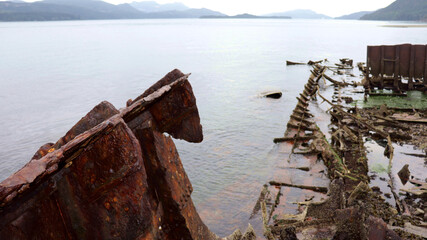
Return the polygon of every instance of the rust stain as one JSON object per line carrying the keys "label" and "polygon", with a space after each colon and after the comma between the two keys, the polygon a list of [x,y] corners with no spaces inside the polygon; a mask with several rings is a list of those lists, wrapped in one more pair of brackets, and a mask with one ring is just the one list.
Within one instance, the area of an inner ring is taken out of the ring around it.
{"label": "rust stain", "polygon": [[365,73],[366,78],[369,84],[365,86],[369,89],[377,88],[382,89],[391,89],[396,91],[419,90],[427,90],[427,45],[420,45],[403,44],[399,45],[368,46],[367,51],[367,69]]}
{"label": "rust stain", "polygon": [[127,107],[119,111],[108,102],[103,102],[96,106],[63,136],[55,144],[49,143],[42,146],[26,166],[0,184],[0,239],[155,239],[218,239],[201,220],[191,199],[192,186],[186,174],[172,139],[162,134],[166,132],[173,137],[193,142],[202,142],[203,136],[196,101],[187,75],[175,69],[133,101],[128,101]]}
{"label": "rust stain", "polygon": [[67,227],[67,223],[65,221],[61,208],[58,202],[58,200],[56,200],[56,204],[62,220],[62,222],[67,233],[68,239],[72,239],[72,238]]}

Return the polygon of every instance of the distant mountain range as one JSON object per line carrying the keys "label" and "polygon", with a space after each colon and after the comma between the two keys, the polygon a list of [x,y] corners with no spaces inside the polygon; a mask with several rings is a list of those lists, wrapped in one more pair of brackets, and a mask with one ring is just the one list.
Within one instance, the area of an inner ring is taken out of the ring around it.
{"label": "distant mountain range", "polygon": [[187,10],[177,11],[176,10],[157,12],[145,13],[143,18],[200,18],[200,17],[208,15],[213,16],[228,16],[224,14],[223,13],[204,8],[198,9],[193,9],[191,8]]}
{"label": "distant mountain range", "polygon": [[354,13],[346,15],[344,15],[336,18],[334,19],[350,20],[358,20],[365,15],[368,14],[372,13],[374,11],[363,11]]}
{"label": "distant mountain range", "polygon": [[183,4],[178,2],[173,3],[161,4],[158,3],[154,1],[145,1],[141,2],[133,2],[129,4],[136,9],[141,11],[144,12],[156,12],[175,11],[184,11],[190,9],[190,8]]}
{"label": "distant mountain range", "polygon": [[392,20],[409,21],[427,21],[427,0],[397,0],[385,8],[380,9],[372,13],[363,16],[360,20],[387,20],[394,21]]}
{"label": "distant mountain range", "polygon": [[121,4],[117,5],[111,4],[98,0],[45,0],[31,3],[12,1],[0,2],[0,21],[41,21],[64,20],[84,20],[107,19],[133,19],[156,18],[198,18],[205,15],[216,16],[226,16],[225,14],[207,9],[197,9],[189,8],[184,5],[179,3],[173,4],[158,4],[154,2],[134,2],[131,4]]}
{"label": "distant mountain range", "polygon": [[291,17],[285,16],[260,16],[244,13],[246,14],[241,14],[233,16],[211,16],[209,15],[203,16],[200,18],[210,19],[216,19],[220,18],[229,19],[291,19]]}
{"label": "distant mountain range", "polygon": [[134,8],[144,13],[145,13],[145,18],[199,18],[203,16],[209,15],[214,16],[227,16],[220,12],[219,12],[204,8],[198,9],[190,8],[183,4],[178,2],[175,3],[159,4],[153,1],[145,1],[141,2],[132,2],[130,5]]}
{"label": "distant mountain range", "polygon": [[[133,2],[129,4],[122,4],[116,5],[104,2],[100,0],[46,0],[30,3],[24,2],[20,0],[12,0],[0,2],[0,21],[40,21],[63,20],[83,20],[106,19],[136,19],[177,18],[282,18],[305,19],[331,19],[331,17],[308,10],[301,9],[283,12],[272,13],[261,16],[257,16],[249,14],[241,14],[234,16],[229,16],[223,13],[204,8],[199,9],[191,8],[179,2],[174,3],[162,4],[152,1]],[[335,19],[388,20],[404,20],[427,21],[427,0],[397,0],[387,7],[373,12],[359,12],[339,17]]]}
{"label": "distant mountain range", "polygon": [[123,4],[115,5],[99,0],[45,0],[29,3],[18,0],[12,0],[8,1],[0,2],[0,21],[41,21],[64,20],[86,20],[109,19],[145,19],[168,18],[265,18],[303,18],[314,19],[325,18],[329,19],[329,16],[316,13],[310,10],[297,10],[270,14],[262,16],[257,16],[249,14],[242,14],[234,16],[229,16],[223,13],[204,8],[198,9],[190,8],[183,4],[178,2],[174,3],[162,4],[152,1],[133,2],[129,4]]}
{"label": "distant mountain range", "polygon": [[133,8],[128,4],[115,5],[100,1],[82,0],[47,0],[33,3],[19,2],[0,2],[0,21],[34,21],[63,20],[96,19],[110,19],[133,18],[140,18],[142,13],[139,11]]}
{"label": "distant mountain range", "polygon": [[303,9],[298,9],[296,10],[295,10],[283,12],[272,13],[264,15],[265,16],[285,16],[290,17],[293,19],[332,19],[332,17],[322,14],[317,13],[311,10]]}

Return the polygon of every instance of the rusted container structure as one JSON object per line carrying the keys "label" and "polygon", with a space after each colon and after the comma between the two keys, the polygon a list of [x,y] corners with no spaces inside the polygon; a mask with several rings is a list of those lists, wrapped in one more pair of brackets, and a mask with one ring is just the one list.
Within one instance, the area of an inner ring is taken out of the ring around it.
{"label": "rusted container structure", "polygon": [[375,88],[382,89],[391,89],[396,91],[419,90],[427,91],[427,45],[420,45],[402,44],[400,45],[392,45],[370,46],[367,47],[367,69],[365,73],[367,81],[366,88],[371,89]]}

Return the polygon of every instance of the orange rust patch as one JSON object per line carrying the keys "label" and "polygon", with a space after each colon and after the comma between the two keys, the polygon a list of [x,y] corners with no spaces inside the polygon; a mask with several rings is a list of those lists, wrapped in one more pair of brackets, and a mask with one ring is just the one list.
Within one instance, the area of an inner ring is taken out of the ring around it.
{"label": "orange rust patch", "polygon": [[95,174],[92,174],[90,180],[90,181],[92,184],[96,181],[96,177]]}
{"label": "orange rust patch", "polygon": [[109,210],[111,208],[111,204],[109,202],[105,202],[104,205],[107,210]]}

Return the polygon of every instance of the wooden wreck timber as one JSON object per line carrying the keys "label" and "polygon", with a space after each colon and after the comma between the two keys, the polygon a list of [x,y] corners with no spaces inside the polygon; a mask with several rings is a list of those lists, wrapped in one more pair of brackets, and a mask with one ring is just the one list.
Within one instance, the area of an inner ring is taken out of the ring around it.
{"label": "wooden wreck timber", "polygon": [[[345,107],[343,103],[350,103],[347,96],[343,96],[343,89],[351,86],[356,87],[360,84],[349,84],[331,78],[325,74],[325,66],[315,65],[312,74],[304,88],[303,94],[298,99],[297,105],[287,125],[287,129],[284,137],[274,139],[274,143],[280,143],[280,149],[290,149],[288,160],[282,163],[280,171],[293,174],[289,169],[296,171],[303,170],[307,176],[302,184],[298,182],[298,178],[282,178],[286,181],[279,181],[275,179],[268,184],[260,195],[258,202],[264,202],[265,208],[261,208],[264,216],[273,216],[264,220],[264,234],[267,239],[326,239],[420,239],[427,237],[427,231],[424,223],[415,217],[408,218],[411,214],[409,209],[413,209],[396,194],[393,181],[388,182],[390,189],[394,196],[395,206],[389,205],[382,196],[372,191],[369,186],[368,165],[367,152],[364,146],[364,136],[377,135],[379,139],[386,141],[384,154],[389,158],[389,166],[392,166],[394,151],[392,141],[406,139],[389,130],[377,125],[377,119],[384,121],[387,125],[402,129],[410,130],[395,118],[381,114],[381,110],[373,110],[374,114],[366,116],[366,110],[355,107]],[[313,120],[313,114],[309,112],[311,103],[315,102],[317,95],[320,102],[326,102],[329,106],[327,112],[331,119],[329,126],[331,142],[327,140],[325,136]],[[287,197],[280,196],[295,190],[288,189],[300,189],[311,192],[306,200],[294,203],[298,205],[299,214],[285,214],[292,209],[286,201]],[[321,159],[327,168],[328,175],[331,181],[327,189],[320,181],[311,181],[318,174],[319,168],[312,161],[308,167],[291,167],[300,166],[297,162],[309,163],[308,159]],[[317,83],[322,76],[333,84],[334,92],[331,101],[321,95]],[[425,181],[412,181],[419,185],[415,188],[402,190],[419,198],[425,196]],[[328,197],[321,201],[315,200],[318,192],[324,192],[328,189]],[[351,60],[343,59],[342,64],[350,64]],[[389,179],[393,178],[389,167],[388,173]],[[399,222],[396,227],[386,224]],[[423,214],[423,210],[418,210],[417,214]],[[301,171],[296,176],[305,174]]]}
{"label": "wooden wreck timber", "polygon": [[56,143],[45,144],[23,168],[5,180],[0,185],[0,239],[194,239],[219,239],[206,226],[200,218],[191,199],[192,186],[185,172],[172,139],[162,133],[167,133],[176,138],[197,143],[203,140],[202,128],[192,88],[186,75],[175,69],[133,101],[129,100],[126,108],[117,111],[109,102],[103,102],[97,106],[84,117],[63,137]]}
{"label": "wooden wreck timber", "polygon": [[324,62],[322,61],[327,61],[327,59],[324,60],[314,61],[309,60],[307,63],[297,62],[287,60],[286,63],[286,65],[312,65],[318,64]]}

